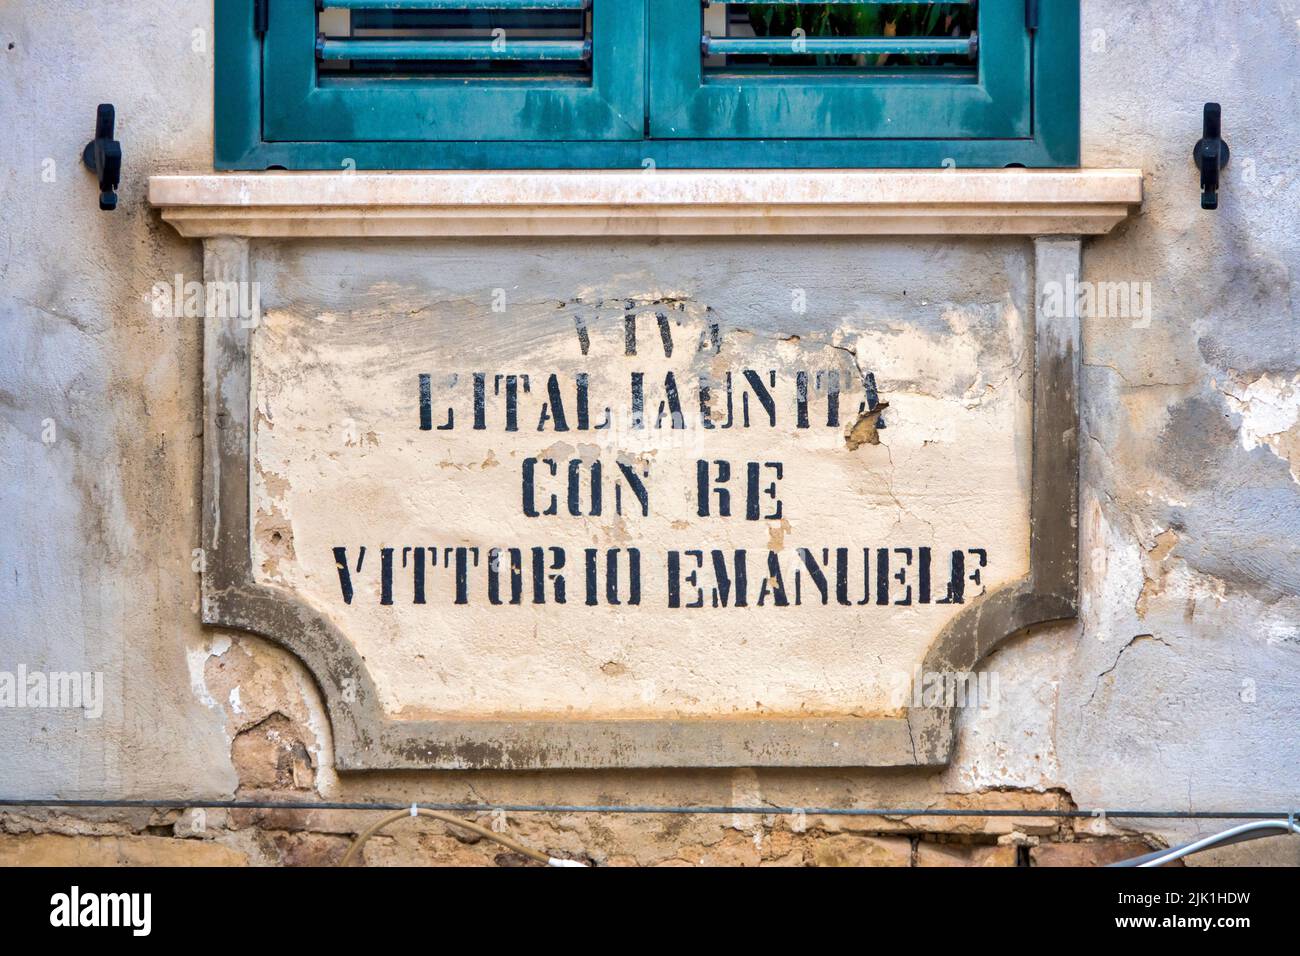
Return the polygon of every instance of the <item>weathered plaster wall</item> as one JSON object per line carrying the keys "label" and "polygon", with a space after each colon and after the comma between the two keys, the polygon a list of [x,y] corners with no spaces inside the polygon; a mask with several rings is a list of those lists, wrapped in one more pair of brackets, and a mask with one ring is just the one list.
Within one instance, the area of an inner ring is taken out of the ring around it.
{"label": "weathered plaster wall", "polygon": [[[1293,806],[1300,786],[1300,554],[1300,378],[1294,277],[1300,265],[1294,110],[1300,66],[1300,5],[1290,0],[1182,5],[1174,15],[1126,0],[1084,0],[1083,115],[1085,165],[1143,167],[1149,196],[1140,216],[1085,248],[1085,279],[1152,283],[1152,319],[1084,319],[1083,611],[1080,623],[1019,638],[995,655],[1003,706],[963,716],[956,764],[943,774],[755,772],[335,775],[320,700],[295,661],[257,641],[200,628],[191,552],[198,542],[200,328],[195,320],[155,319],[146,297],[154,282],[200,277],[199,249],[160,224],[143,199],[149,173],[202,171],[211,165],[211,5],[147,2],[7,5],[0,13],[0,113],[14,120],[0,150],[0,323],[0,669],[103,670],[107,694],[101,720],[51,710],[0,710],[0,787],[6,796],[168,797],[266,794],[347,799],[680,803],[1220,808]],[[1083,861],[1119,851],[1070,839],[1120,830],[1016,821],[809,820],[806,833],[765,818],[566,818],[511,818],[512,832],[556,851],[613,863],[1014,862],[1012,830],[1040,840],[1036,862]],[[191,814],[18,812],[0,816],[0,859],[195,859],[307,862],[335,859],[359,824],[354,814],[208,814],[200,829]],[[103,215],[79,158],[100,101],[116,103],[126,160],[120,210]],[[1233,153],[1218,213],[1201,212],[1190,154],[1205,100],[1220,100]],[[492,860],[491,850],[415,826],[369,849],[369,860]],[[1166,822],[1138,828],[1168,840],[1196,827]],[[1295,859],[1294,846],[1258,849],[1255,858]],[[65,834],[102,834],[90,844]]]}
{"label": "weathered plaster wall", "polygon": [[[207,5],[179,16],[169,4],[6,4],[0,12],[0,54],[5,60],[0,109],[16,129],[0,149],[4,196],[0,220],[3,351],[0,392],[4,517],[0,627],[7,670],[24,661],[30,669],[103,671],[109,704],[98,722],[59,711],[0,711],[5,789],[23,793],[146,793],[161,788],[199,794],[234,785],[226,742],[192,677],[190,659],[201,637],[195,625],[196,577],[189,571],[196,536],[201,329],[194,323],[154,319],[144,297],[155,281],[202,268],[198,249],[168,234],[145,205],[146,170],[187,166],[211,155],[211,54],[193,53],[191,29],[211,27]],[[111,215],[97,211],[97,188],[80,161],[100,102],[114,102],[126,161],[119,209]],[[41,441],[48,421],[55,430],[51,444]]]}
{"label": "weathered plaster wall", "polygon": [[[1296,729],[1300,724],[1300,463],[1300,309],[1295,284],[1300,268],[1300,183],[1294,158],[1298,119],[1276,108],[1300,93],[1300,3],[1198,4],[1155,18],[1147,4],[1084,2],[1082,102],[1085,164],[1141,166],[1148,176],[1145,211],[1109,238],[1085,247],[1084,270],[1093,278],[1151,282],[1153,307],[1150,324],[1098,319],[1084,323],[1082,550],[1085,557],[1083,632],[1067,657],[1060,687],[1058,753],[1065,786],[1083,803],[1189,806],[1234,805],[1246,795],[1256,806],[1294,806],[1300,782]],[[1233,152],[1219,212],[1199,210],[1197,180],[1184,158],[1198,135],[1203,102],[1221,101]]]}

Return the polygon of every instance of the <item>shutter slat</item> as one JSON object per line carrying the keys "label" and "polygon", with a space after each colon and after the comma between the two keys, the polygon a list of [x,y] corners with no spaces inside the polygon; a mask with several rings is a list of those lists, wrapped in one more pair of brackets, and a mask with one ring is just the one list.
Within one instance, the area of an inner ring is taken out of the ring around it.
{"label": "shutter slat", "polygon": [[[545,75],[572,75],[574,69],[585,70],[592,57],[592,43],[584,25],[592,0],[316,0],[318,10],[344,11],[351,19],[348,35],[319,34],[316,43],[317,60],[335,76],[340,69],[373,79],[459,70],[505,72],[500,75],[519,76],[522,69]],[[520,29],[504,30],[503,25],[521,23]]]}
{"label": "shutter slat", "polygon": [[587,40],[514,40],[500,45],[491,40],[367,40],[322,38],[318,42],[318,57],[323,60],[372,61],[583,61],[591,56],[591,43]]}
{"label": "shutter slat", "polygon": [[[925,6],[930,4],[923,2],[906,2],[906,0],[702,0],[703,6],[764,6],[787,5],[873,5],[906,6]],[[972,6],[978,0],[934,0],[948,6]]]}
{"label": "shutter slat", "polygon": [[484,11],[501,10],[505,11],[524,10],[584,10],[590,7],[591,0],[317,0],[317,9],[420,11]]}
{"label": "shutter slat", "polygon": [[757,77],[765,67],[775,75],[783,70],[815,67],[845,74],[884,67],[896,73],[900,67],[933,66],[936,60],[974,75],[979,40],[975,25],[976,0],[939,0],[935,2],[900,2],[896,0],[701,0],[705,9],[701,46],[705,74],[722,74],[735,66]]}
{"label": "shutter slat", "polygon": [[977,34],[962,38],[926,37],[903,38],[859,37],[799,37],[724,38],[703,34],[702,51],[707,55],[752,55],[783,56],[802,54],[824,55],[881,54],[933,55],[976,55],[978,47]]}

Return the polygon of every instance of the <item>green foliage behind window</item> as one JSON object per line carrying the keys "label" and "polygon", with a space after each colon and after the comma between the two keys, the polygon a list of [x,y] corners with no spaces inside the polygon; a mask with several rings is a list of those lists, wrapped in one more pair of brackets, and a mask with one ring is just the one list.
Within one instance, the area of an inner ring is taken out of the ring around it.
{"label": "green foliage behind window", "polygon": [[[790,36],[800,29],[808,36],[874,36],[878,37],[967,36],[976,28],[976,7],[971,4],[946,3],[842,4],[763,4],[747,5],[749,22],[756,36]],[[932,65],[956,61],[953,57],[886,55],[865,66]],[[852,58],[819,56],[781,57],[787,65],[852,65]]]}

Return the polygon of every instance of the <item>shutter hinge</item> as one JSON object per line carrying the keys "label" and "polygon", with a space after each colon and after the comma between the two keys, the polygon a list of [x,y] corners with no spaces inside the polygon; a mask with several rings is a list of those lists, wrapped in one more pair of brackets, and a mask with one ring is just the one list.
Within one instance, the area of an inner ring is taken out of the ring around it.
{"label": "shutter hinge", "polygon": [[269,18],[269,4],[270,0],[254,0],[253,15],[253,21],[254,31],[257,36],[263,36],[267,33]]}
{"label": "shutter hinge", "polygon": [[1040,0],[1026,0],[1026,25],[1028,30],[1032,32],[1039,28],[1039,4]]}

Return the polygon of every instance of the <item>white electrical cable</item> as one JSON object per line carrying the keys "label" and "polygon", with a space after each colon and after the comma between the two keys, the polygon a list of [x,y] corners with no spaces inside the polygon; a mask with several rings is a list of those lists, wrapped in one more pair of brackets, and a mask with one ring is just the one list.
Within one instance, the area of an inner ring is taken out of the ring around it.
{"label": "white electrical cable", "polygon": [[[1139,867],[1156,867],[1182,858],[1244,834],[1267,830],[1278,830],[1288,833],[1300,834],[1300,826],[1292,820],[1278,820],[1276,821],[1262,821],[1242,824],[1219,833],[1176,848],[1162,855],[1138,864]],[[1257,834],[1246,839],[1258,838]]]}

